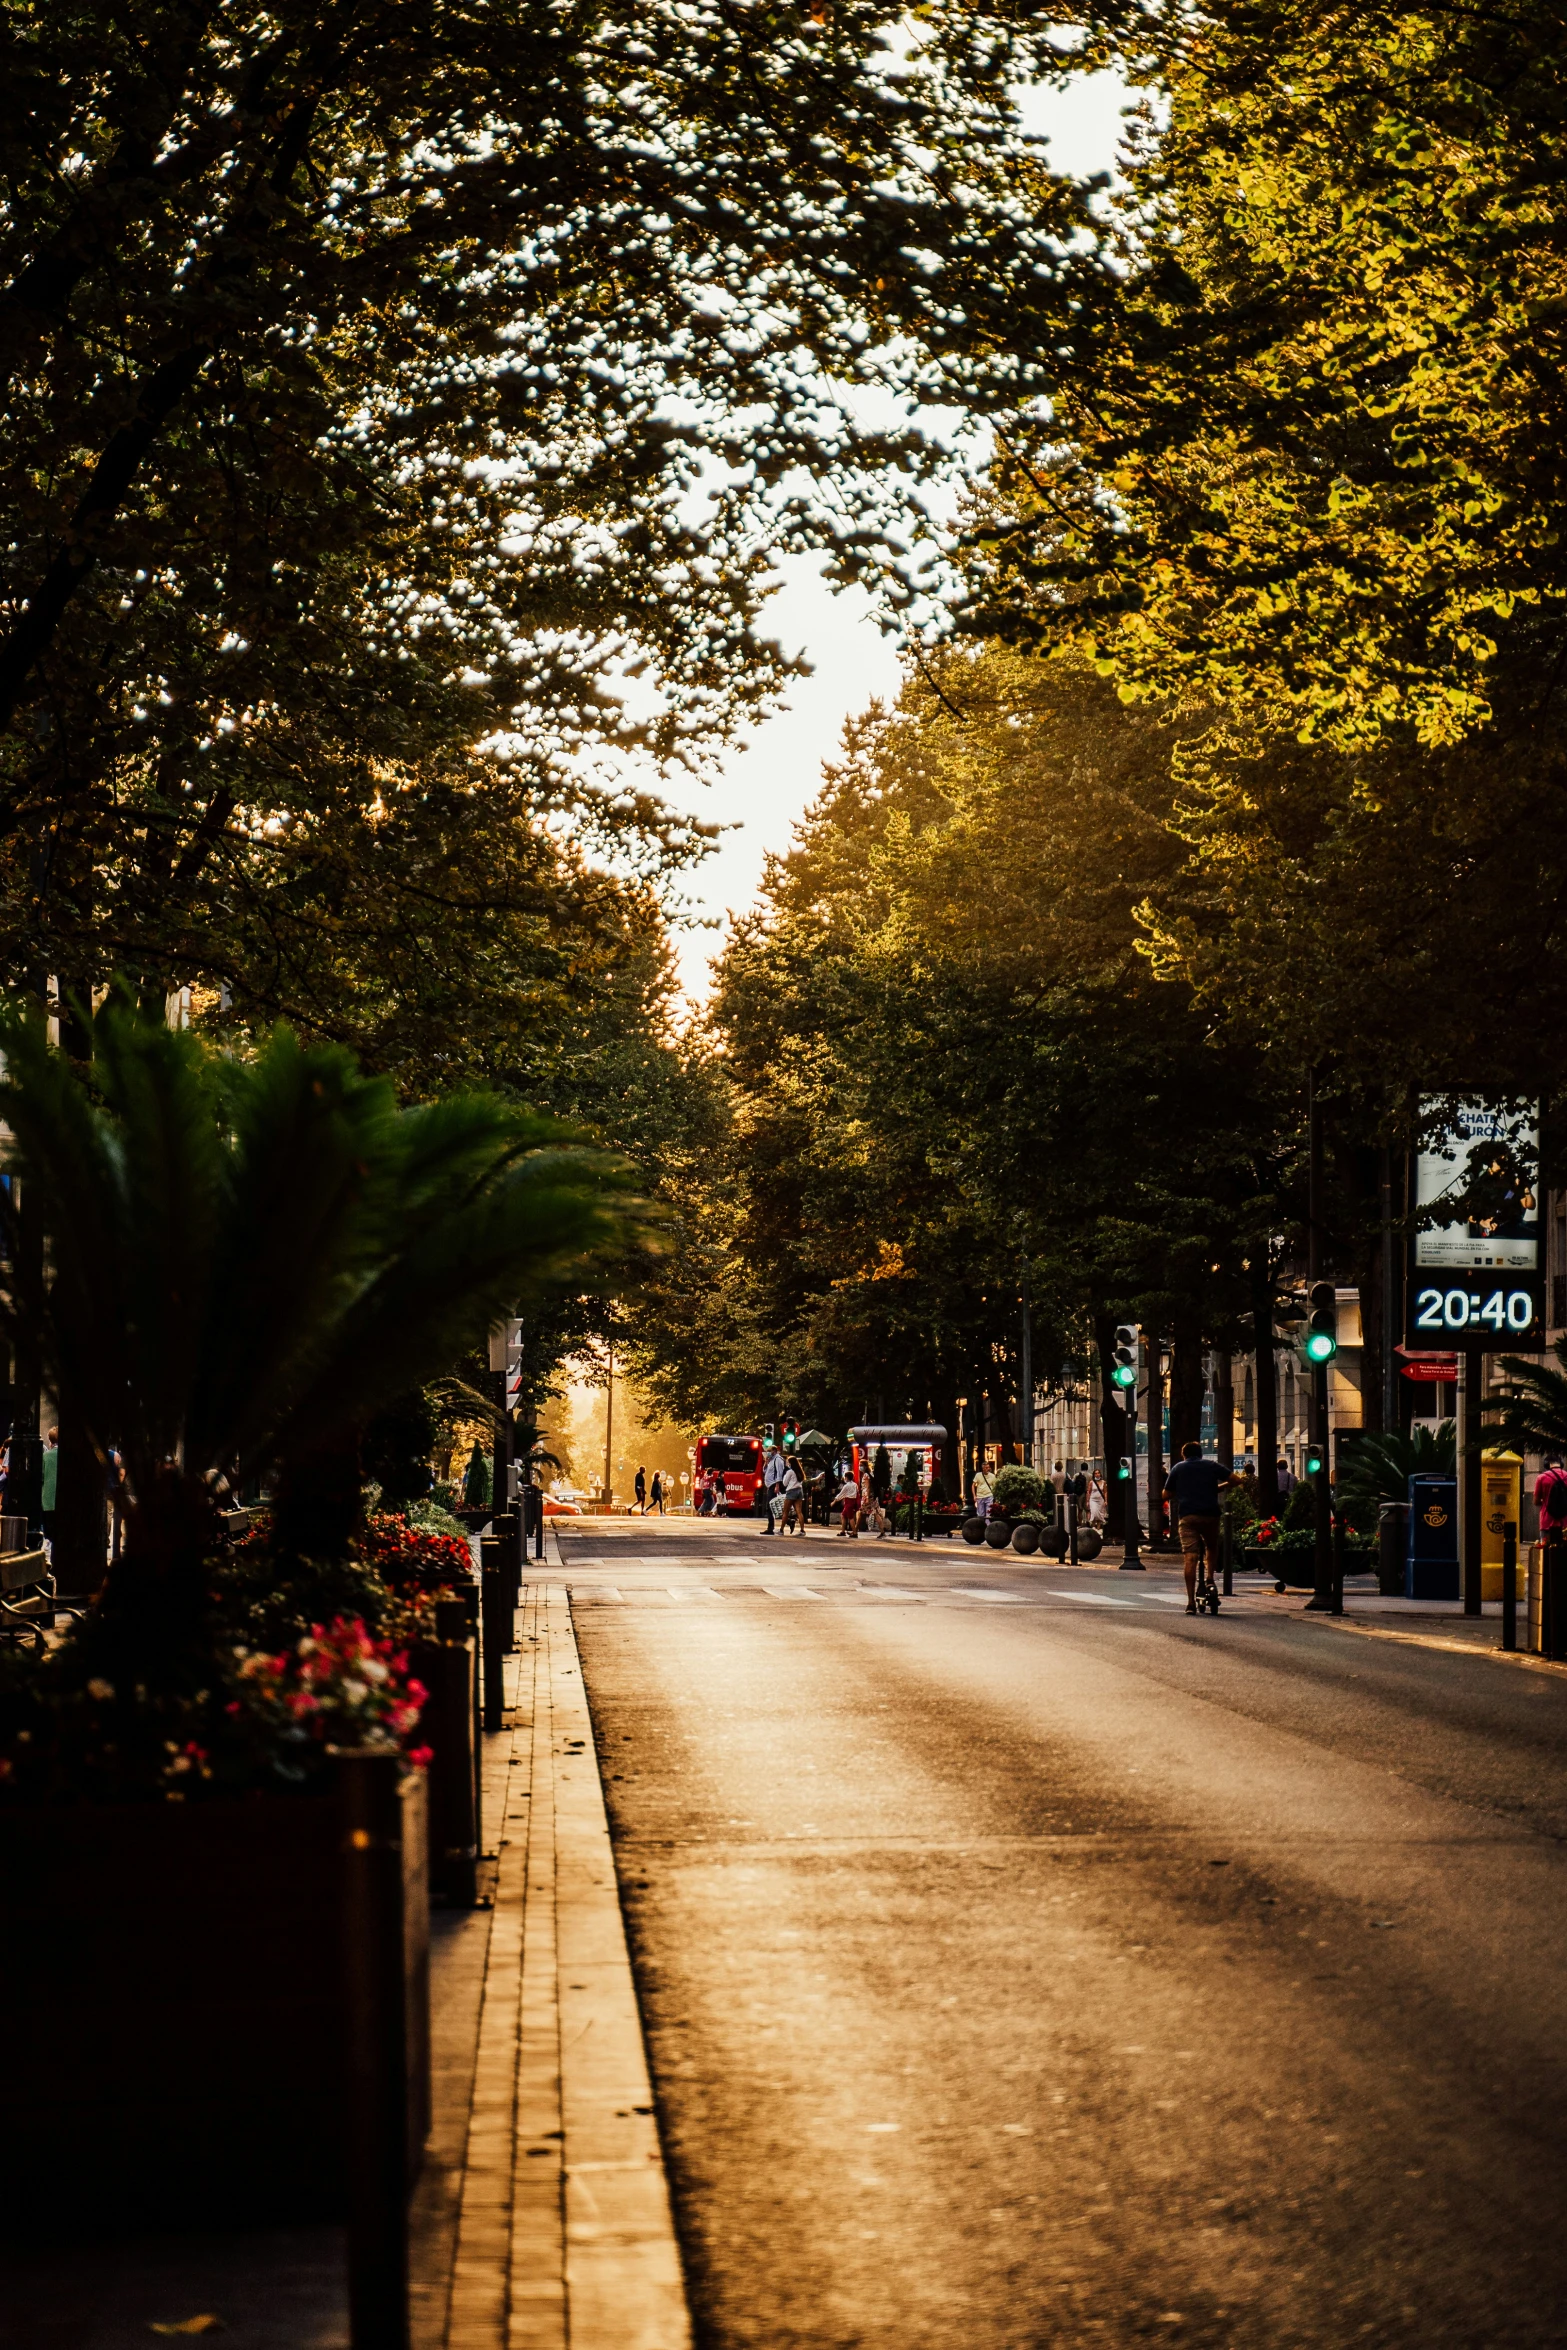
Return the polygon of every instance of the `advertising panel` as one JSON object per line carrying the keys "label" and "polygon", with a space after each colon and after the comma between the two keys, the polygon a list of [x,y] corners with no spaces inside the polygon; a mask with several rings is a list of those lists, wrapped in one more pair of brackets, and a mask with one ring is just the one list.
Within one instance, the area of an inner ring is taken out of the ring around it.
{"label": "advertising panel", "polygon": [[1421,1104],[1429,1134],[1415,1158],[1406,1340],[1414,1348],[1461,1346],[1496,1350],[1537,1344],[1544,1329],[1543,1229],[1539,1192],[1539,1117],[1537,1108],[1474,1100],[1452,1105],[1434,1128],[1429,1121],[1440,1105],[1434,1100]]}

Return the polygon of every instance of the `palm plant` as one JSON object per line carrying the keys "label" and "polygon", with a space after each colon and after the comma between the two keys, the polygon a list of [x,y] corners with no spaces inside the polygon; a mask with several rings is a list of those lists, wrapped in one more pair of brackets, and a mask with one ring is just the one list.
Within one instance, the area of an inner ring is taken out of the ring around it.
{"label": "palm plant", "polygon": [[1504,1357],[1500,1367],[1508,1378],[1500,1394],[1484,1402],[1481,1415],[1494,1442],[1514,1451],[1567,1456],[1567,1338],[1553,1349],[1559,1369],[1518,1357]]}
{"label": "palm plant", "polygon": [[1360,1519],[1373,1526],[1380,1503],[1404,1503],[1408,1498],[1408,1478],[1414,1474],[1453,1474],[1456,1460],[1455,1424],[1449,1419],[1434,1429],[1358,1434],[1352,1445],[1346,1444],[1336,1483],[1338,1506],[1353,1523]]}
{"label": "palm plant", "polygon": [[[126,1507],[124,1548],[101,1593],[98,1620],[147,1660],[193,1643],[222,1482],[272,1472],[279,1480],[279,1547],[305,1547],[309,1506],[335,1494],[340,1540],[358,1513],[357,1435],[374,1411],[448,1365],[541,1284],[584,1277],[624,1235],[628,1214],[618,1162],[563,1143],[541,1120],[482,1094],[402,1110],[386,1082],[361,1075],[347,1053],[276,1030],[252,1059],[229,1058],[118,997],[93,1021],[91,1065],[80,1071],[50,1043],[40,1020],[7,1021],[0,1098],[9,1182],[0,1189],[8,1259],[0,1272],[0,1331],[37,1358],[62,1414],[106,1461],[113,1446],[122,1460]],[[23,1243],[21,1220],[36,1208],[48,1230],[48,1273]]]}

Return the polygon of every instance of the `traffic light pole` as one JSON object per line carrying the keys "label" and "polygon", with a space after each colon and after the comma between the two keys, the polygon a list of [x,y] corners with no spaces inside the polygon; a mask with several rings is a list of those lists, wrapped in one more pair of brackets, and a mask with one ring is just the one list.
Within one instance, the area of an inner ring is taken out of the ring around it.
{"label": "traffic light pole", "polygon": [[[1342,1615],[1342,1593],[1335,1589],[1331,1487],[1330,1483],[1328,1358],[1311,1361],[1311,1441],[1316,1464],[1312,1473],[1314,1494],[1314,1586],[1306,1611]],[[1313,1068],[1309,1083],[1308,1284],[1315,1307],[1317,1290],[1322,1282],[1321,1222],[1323,1158],[1322,1119],[1316,1091],[1316,1074]]]}
{"label": "traffic light pole", "polygon": [[1140,1525],[1136,1484],[1136,1393],[1134,1364],[1133,1385],[1122,1390],[1122,1439],[1127,1472],[1124,1482],[1123,1526],[1124,1530],[1123,1554],[1120,1564],[1121,1571],[1145,1571],[1139,1548]]}

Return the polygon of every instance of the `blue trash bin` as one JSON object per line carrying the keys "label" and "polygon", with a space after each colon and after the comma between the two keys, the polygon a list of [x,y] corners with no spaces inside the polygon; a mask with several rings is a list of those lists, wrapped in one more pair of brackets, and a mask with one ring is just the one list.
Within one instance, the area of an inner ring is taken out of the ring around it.
{"label": "blue trash bin", "polygon": [[1404,1586],[1406,1598],[1456,1601],[1461,1595],[1458,1538],[1457,1481],[1453,1475],[1411,1475],[1408,1481],[1409,1504]]}

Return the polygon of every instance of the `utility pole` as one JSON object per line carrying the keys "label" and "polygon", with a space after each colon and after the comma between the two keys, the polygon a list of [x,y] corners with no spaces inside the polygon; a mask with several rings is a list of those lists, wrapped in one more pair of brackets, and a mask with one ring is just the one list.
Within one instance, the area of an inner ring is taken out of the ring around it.
{"label": "utility pole", "polygon": [[1396,1433],[1400,1423],[1399,1386],[1395,1350],[1401,1329],[1399,1263],[1394,1244],[1394,1155],[1390,1146],[1381,1153],[1380,1195],[1381,1225],[1381,1281],[1383,1340],[1381,1371],[1383,1431]]}
{"label": "utility pole", "polygon": [[613,1344],[612,1339],[609,1344],[606,1395],[606,1430],[603,1487],[603,1498],[606,1505],[612,1501],[611,1470],[613,1420],[613,1383],[614,1371]]}
{"label": "utility pole", "polygon": [[1032,1469],[1034,1465],[1034,1413],[1030,1294],[1028,1264],[1025,1256],[1021,1276],[1021,1304],[1019,1398],[1020,1438],[1024,1465]]}

